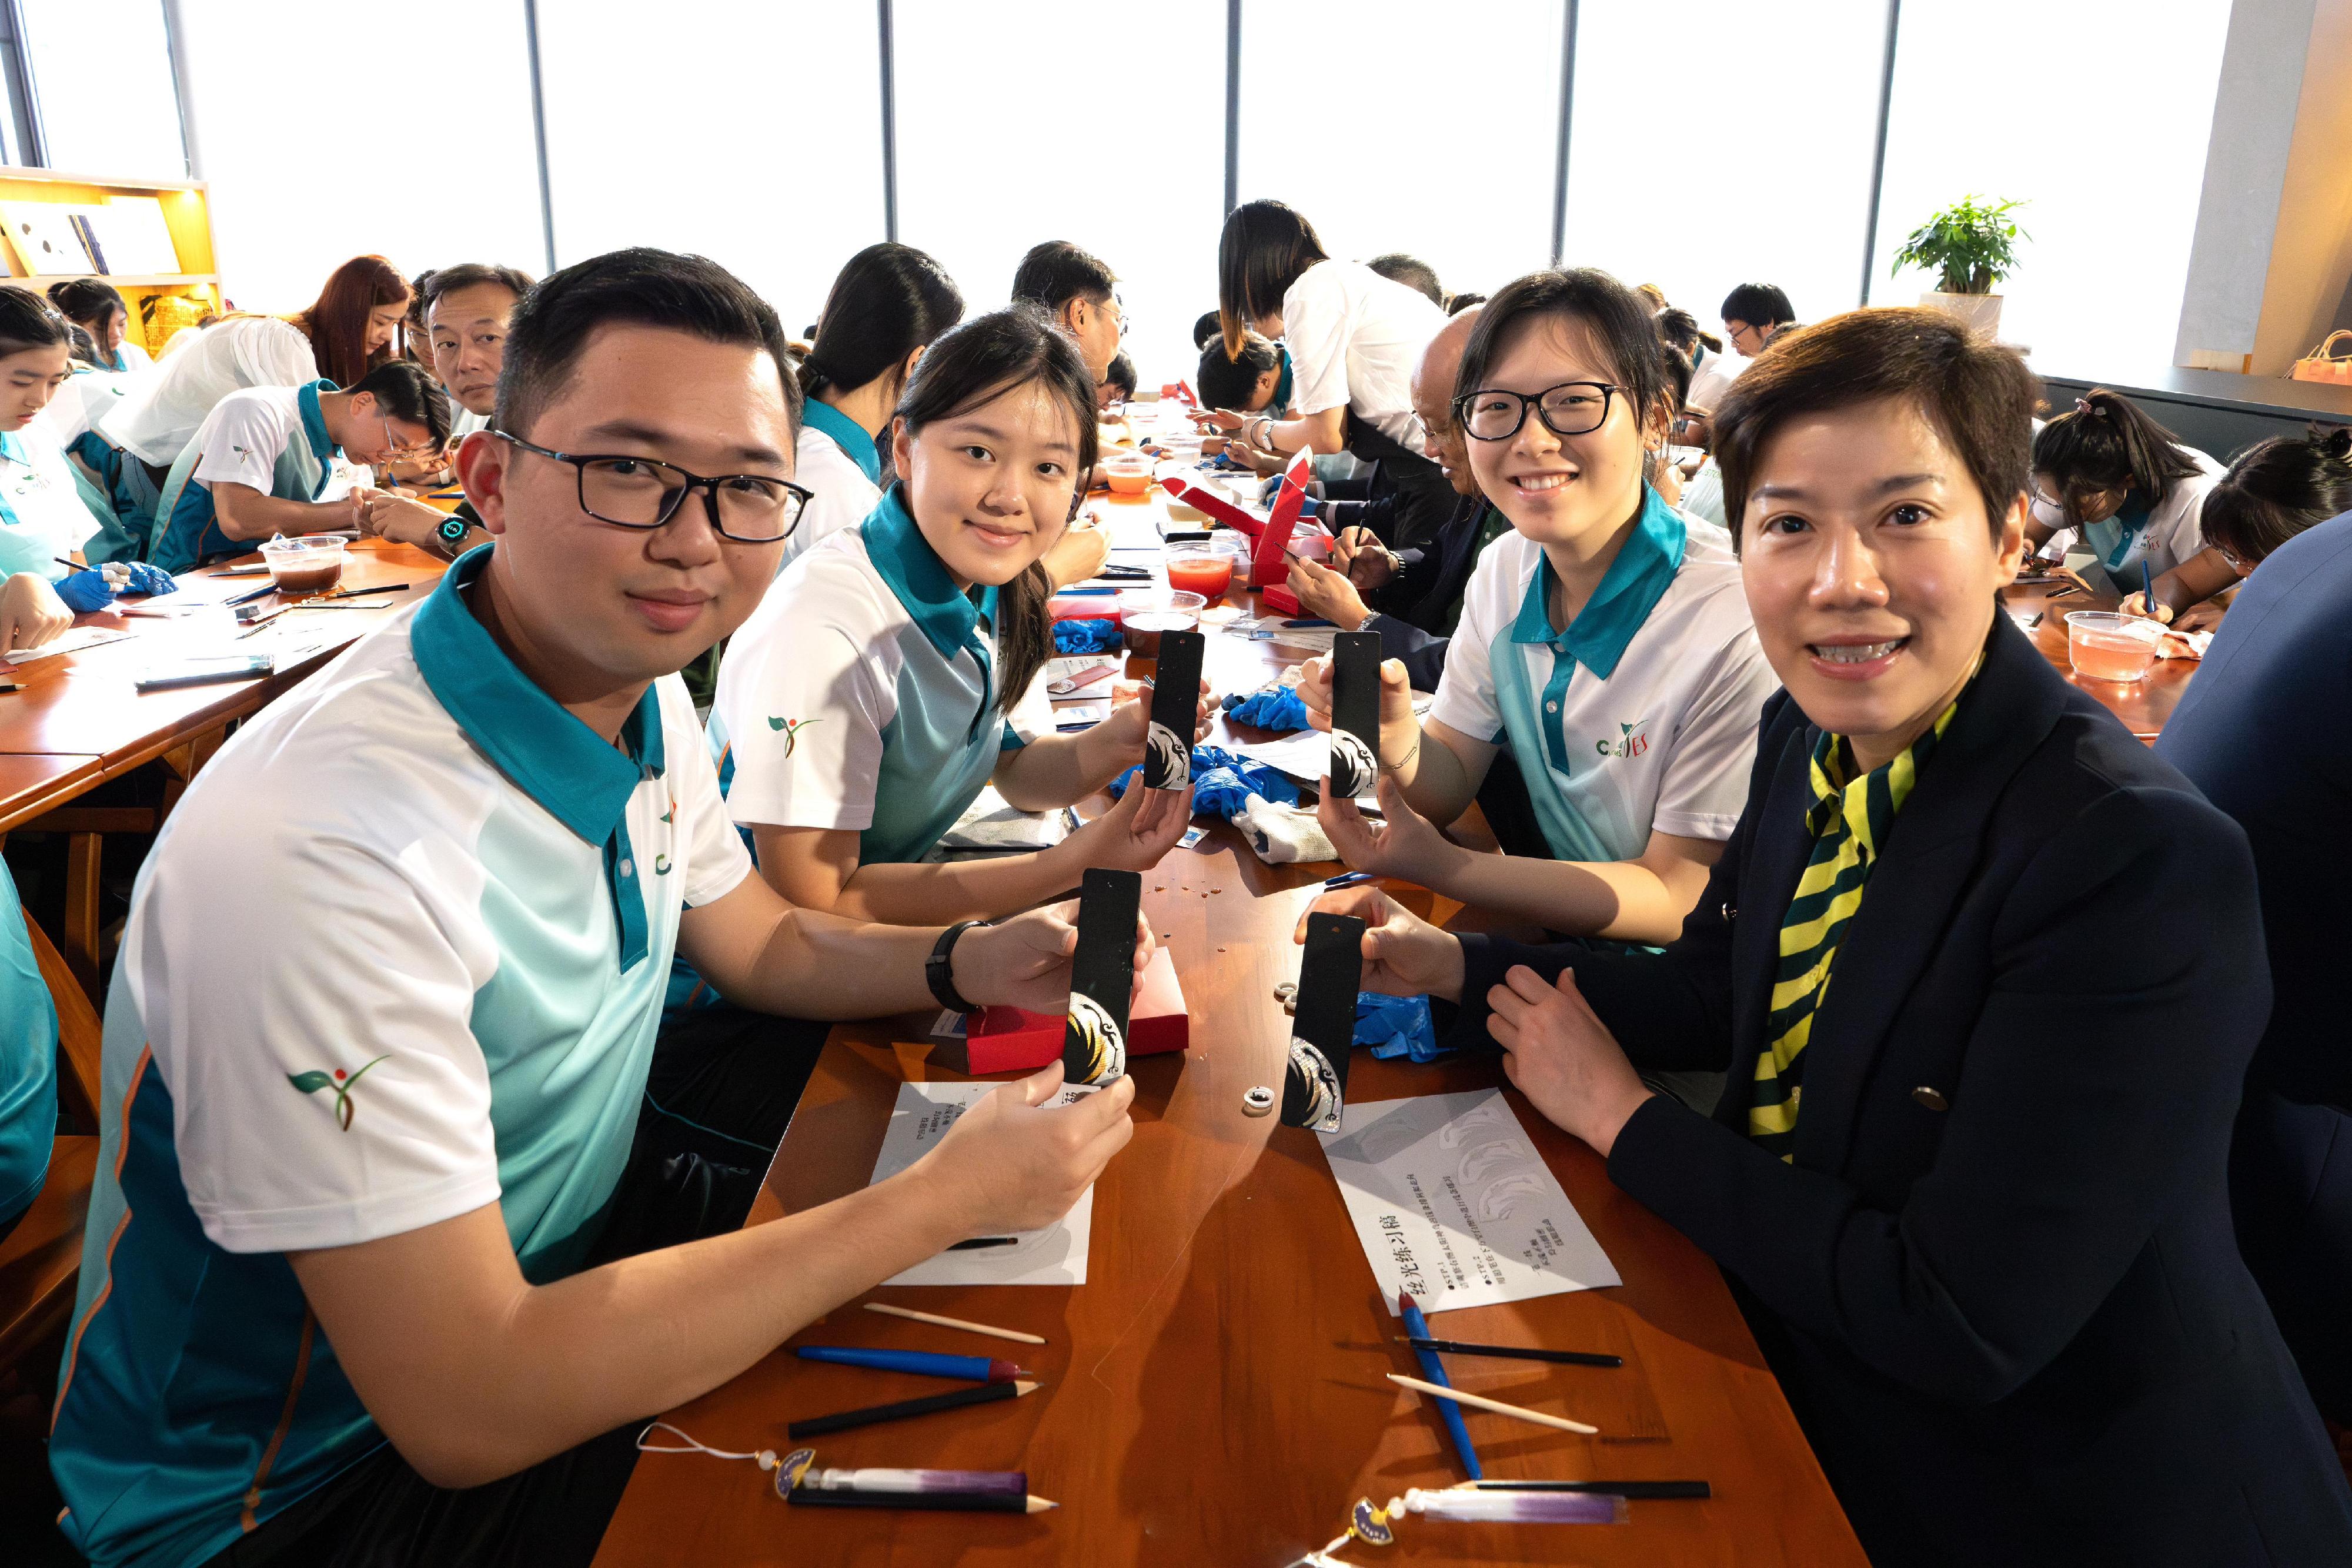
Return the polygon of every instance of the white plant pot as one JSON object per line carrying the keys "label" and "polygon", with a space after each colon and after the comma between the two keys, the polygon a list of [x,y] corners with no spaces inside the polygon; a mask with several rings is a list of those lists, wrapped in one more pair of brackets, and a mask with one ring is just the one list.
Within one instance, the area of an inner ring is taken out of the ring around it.
{"label": "white plant pot", "polygon": [[1958,319],[1967,327],[1990,338],[1997,337],[2002,304],[2002,296],[1952,293],[1931,291],[1922,295],[1919,303],[1922,308],[1936,309]]}

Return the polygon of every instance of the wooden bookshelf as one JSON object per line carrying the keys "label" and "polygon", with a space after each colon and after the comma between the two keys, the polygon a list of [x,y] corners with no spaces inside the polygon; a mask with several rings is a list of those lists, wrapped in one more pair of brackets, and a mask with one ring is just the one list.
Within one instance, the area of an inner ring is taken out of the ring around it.
{"label": "wooden bookshelf", "polygon": [[162,343],[148,340],[140,303],[151,295],[168,294],[191,298],[215,312],[226,308],[218,277],[205,186],[200,182],[115,180],[37,168],[0,166],[0,202],[54,204],[62,206],[100,205],[120,195],[158,199],[182,271],[158,274],[32,273],[13,241],[0,244],[7,267],[6,283],[42,291],[66,277],[100,277],[122,294],[131,308],[126,336],[153,355]]}

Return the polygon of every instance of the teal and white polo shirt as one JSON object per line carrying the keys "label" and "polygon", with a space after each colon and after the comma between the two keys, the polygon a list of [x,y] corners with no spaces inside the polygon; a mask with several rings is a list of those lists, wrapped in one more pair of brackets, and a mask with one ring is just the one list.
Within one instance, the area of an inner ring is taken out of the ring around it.
{"label": "teal and white polo shirt", "polygon": [[1591,599],[1564,632],[1552,632],[1548,608],[1555,575],[1538,544],[1515,531],[1494,540],[1475,568],[1430,716],[1473,738],[1507,746],[1525,778],[1537,817],[1554,856],[1563,860],[1608,862],[1641,855],[1653,831],[1701,839],[1727,839],[1745,803],[1761,705],[1779,685],[1757,643],[1736,559],[1717,529],[1693,529],[1645,486],[1643,512]]}
{"label": "teal and white polo shirt", "polygon": [[996,716],[995,589],[972,594],[958,588],[903,505],[903,489],[895,486],[858,528],[840,530],[793,565],[729,644],[708,727],[709,742],[735,823],[858,831],[861,863],[917,862],[936,845],[988,782],[1001,754],[1054,728],[1041,674],[1007,721]]}
{"label": "teal and white polo shirt", "polygon": [[812,493],[787,540],[778,568],[779,571],[835,533],[860,525],[881,501],[879,454],[874,437],[849,417],[814,396],[807,400],[796,442],[795,481]]}
{"label": "teal and white polo shirt", "polygon": [[333,382],[320,380],[298,387],[253,387],[227,394],[205,420],[190,447],[174,463],[158,500],[158,529],[151,559],[163,570],[178,573],[220,555],[241,553],[259,541],[232,539],[218,527],[211,486],[221,481],[242,485],[268,497],[313,502],[349,493],[350,476],[337,463],[341,451],[328,433],[320,403],[320,392],[337,391]]}
{"label": "teal and white polo shirt", "polygon": [[720,898],[751,871],[703,754],[689,696],[674,675],[648,689],[614,747],[572,717],[514,667],[475,619],[460,591],[488,562],[488,545],[461,559],[424,604],[366,638],[251,721],[196,778],[140,873],[105,1018],[101,1159],[50,1445],[68,1538],[99,1564],[200,1563],[383,1443],[312,1317],[284,1254],[402,1234],[499,1202],[524,1275],[540,1283],[573,1272],[595,1240],[631,1145],[682,908]]}

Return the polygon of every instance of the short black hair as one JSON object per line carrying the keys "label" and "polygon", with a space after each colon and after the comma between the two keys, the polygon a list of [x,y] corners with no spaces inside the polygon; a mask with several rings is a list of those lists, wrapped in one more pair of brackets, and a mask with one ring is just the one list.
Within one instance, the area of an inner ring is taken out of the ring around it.
{"label": "short black hair", "polygon": [[451,402],[439,382],[423,368],[407,360],[394,360],[377,366],[346,391],[351,393],[370,392],[390,416],[425,426],[436,448],[446,444],[452,427]]}
{"label": "short black hair", "polygon": [[1389,253],[1370,259],[1366,265],[1373,272],[1421,293],[1442,309],[1446,307],[1447,298],[1433,267],[1406,253]]}
{"label": "short black hair", "polygon": [[35,349],[71,343],[72,328],[67,318],[42,297],[27,288],[0,285],[0,357]]}
{"label": "short black hair", "polygon": [[1507,284],[1485,305],[1465,347],[1454,402],[1458,419],[1463,400],[1485,387],[1487,375],[1509,335],[1528,319],[1552,318],[1578,323],[1613,367],[1615,382],[1625,394],[1638,425],[1673,412],[1666,404],[1671,393],[1664,356],[1648,301],[1601,269],[1583,267],[1535,272]]}
{"label": "short black hair", "polygon": [[1103,261],[1068,241],[1050,241],[1036,246],[1024,255],[1014,274],[1011,298],[1041,306],[1055,313],[1069,300],[1082,297],[1096,304],[1110,299],[1118,277]]}
{"label": "short black hair", "polygon": [[1203,349],[1212,341],[1222,337],[1221,317],[1218,311],[1213,310],[1204,313],[1195,320],[1193,340],[1196,350]]}
{"label": "short black hair", "polygon": [[1280,353],[1274,343],[1255,332],[1245,333],[1240,356],[1227,355],[1222,338],[1213,339],[1202,347],[1197,375],[1197,391],[1205,407],[1230,410],[1244,409],[1261,375],[1279,370]]}
{"label": "short black hair", "polygon": [[478,263],[465,263],[419,275],[415,286],[419,303],[418,319],[424,319],[442,297],[465,288],[489,284],[502,285],[520,298],[528,293],[535,282],[529,274],[512,267]]}
{"label": "short black hair", "polygon": [[1464,292],[1450,296],[1444,306],[1448,316],[1455,316],[1474,307],[1486,304],[1490,296],[1479,292]]}
{"label": "short black hair", "polygon": [[1901,399],[1919,410],[1959,456],[1981,493],[1995,540],[2027,485],[2032,410],[2040,383],[2017,353],[1969,330],[1954,318],[1928,308],[1894,308],[1852,310],[1778,340],[1724,394],[1713,416],[1714,452],[1722,470],[1724,507],[1737,549],[1760,451],[1772,434],[1794,418],[1888,399]]}
{"label": "short black hair", "polygon": [[1796,314],[1787,294],[1777,286],[1760,283],[1744,283],[1734,287],[1724,298],[1718,314],[1724,321],[1738,321],[1759,328],[1767,328],[1797,320]]}
{"label": "short black hair", "polygon": [[1126,397],[1131,398],[1137,391],[1138,372],[1134,361],[1126,350],[1122,350],[1114,356],[1108,368],[1105,379],[1107,383],[1118,387]]}
{"label": "short black hair", "polygon": [[790,423],[796,433],[803,402],[785,337],[775,311],[754,291],[714,261],[644,246],[614,251],[556,271],[523,297],[510,320],[494,414],[499,429],[524,436],[539,413],[563,391],[588,340],[597,329],[614,322],[679,330],[715,343],[756,347],[765,350],[777,365]]}
{"label": "short black hair", "polygon": [[2175,434],[2125,395],[2103,387],[2093,389],[2075,401],[2074,408],[2050,420],[2032,439],[2032,467],[2054,481],[2067,522],[2074,522],[2086,497],[2122,486],[2137,491],[2153,505],[2178,483],[2200,472],[2196,462],[2181,450]]}

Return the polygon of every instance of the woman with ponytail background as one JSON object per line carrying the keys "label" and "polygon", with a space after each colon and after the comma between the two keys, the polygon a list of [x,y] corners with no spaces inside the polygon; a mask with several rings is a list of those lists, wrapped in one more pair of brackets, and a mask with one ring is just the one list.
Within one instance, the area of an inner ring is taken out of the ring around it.
{"label": "woman with ponytail background", "polygon": [[779,570],[832,534],[862,522],[882,500],[880,456],[877,443],[926,347],[962,319],[965,302],[957,286],[931,256],[910,246],[889,242],[869,246],[848,260],[831,287],[813,347],[799,372],[806,402],[796,447],[796,480],[813,494],[783,549]]}
{"label": "woman with ponytail background", "polygon": [[2038,431],[2032,447],[2032,501],[2027,539],[2043,554],[2055,557],[2078,548],[2094,555],[2096,570],[2085,574],[2095,587],[2102,571],[2119,594],[2140,588],[2144,565],[2163,596],[2185,594],[2184,603],[2204,599],[2232,579],[2228,567],[2207,548],[2199,524],[2205,497],[2225,470],[2212,457],[2184,445],[2131,401],[2106,389],[2095,389]]}
{"label": "woman with ponytail background", "polygon": [[1179,839],[1190,818],[1187,798],[1139,788],[1053,849],[973,862],[921,863],[988,784],[1020,810],[1056,810],[1088,796],[1142,758],[1148,714],[1139,700],[1083,734],[1056,735],[1040,677],[1052,651],[1044,557],[1069,526],[1081,476],[1096,460],[1095,382],[1074,342],[1032,307],[981,315],[933,343],[909,379],[892,429],[895,483],[860,525],[837,531],[782,576],[730,644],[708,730],[732,820],[751,836],[761,874],[794,904],[888,924],[1002,916],[1075,884],[1087,866],[1149,868]]}
{"label": "woman with ponytail background", "polygon": [[2153,607],[2137,592],[2127,597],[2120,607],[2127,612],[2151,616],[2184,631],[2207,630],[2219,622],[2226,608],[2214,596],[2251,574],[2270,555],[2302,532],[2352,509],[2352,428],[2339,428],[2263,441],[2239,456],[2203,500],[2201,528],[2209,550],[2228,572],[2220,586],[2192,599],[2193,586],[2179,570],[2156,580]]}
{"label": "woman with ponytail background", "polygon": [[151,368],[153,362],[142,347],[128,340],[128,307],[119,291],[99,278],[71,278],[51,285],[47,291],[50,302],[70,323],[82,329],[91,339],[93,350],[88,361],[95,370],[115,373],[131,373]]}

